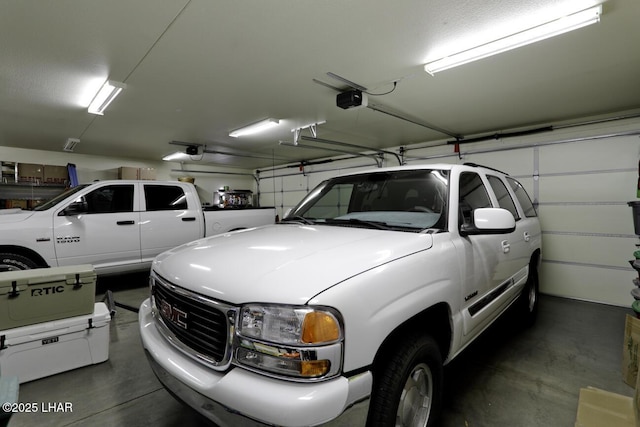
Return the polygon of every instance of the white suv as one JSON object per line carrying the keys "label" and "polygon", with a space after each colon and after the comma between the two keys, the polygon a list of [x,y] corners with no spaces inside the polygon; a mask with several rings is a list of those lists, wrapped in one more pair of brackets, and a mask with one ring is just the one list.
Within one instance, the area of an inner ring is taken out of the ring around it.
{"label": "white suv", "polygon": [[140,318],[142,342],[155,373],[170,392],[221,426],[256,425],[296,426],[344,423],[377,426],[433,426],[440,410],[444,367],[512,304],[517,303],[525,324],[535,320],[538,298],[538,268],[541,257],[541,230],[534,207],[520,183],[501,172],[477,165],[434,165],[379,169],[341,176],[322,182],[278,224],[211,237],[181,246],[156,257],[151,274],[151,297],[141,305]]}

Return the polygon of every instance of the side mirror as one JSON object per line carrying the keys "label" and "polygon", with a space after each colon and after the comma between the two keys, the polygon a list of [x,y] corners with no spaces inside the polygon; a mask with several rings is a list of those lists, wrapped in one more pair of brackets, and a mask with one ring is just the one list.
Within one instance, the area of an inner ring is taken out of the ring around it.
{"label": "side mirror", "polygon": [[473,211],[473,224],[463,224],[460,228],[460,233],[462,236],[488,234],[506,234],[514,231],[516,226],[514,217],[508,210],[500,208],[480,208]]}
{"label": "side mirror", "polygon": [[77,215],[84,214],[88,212],[88,204],[84,199],[80,201],[75,201],[70,204],[62,211],[60,213],[61,216],[72,216]]}

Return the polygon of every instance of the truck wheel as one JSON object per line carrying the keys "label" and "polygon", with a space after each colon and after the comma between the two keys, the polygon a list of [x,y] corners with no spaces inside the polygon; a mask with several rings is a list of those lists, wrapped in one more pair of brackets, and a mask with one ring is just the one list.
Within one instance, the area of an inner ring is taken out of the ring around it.
{"label": "truck wheel", "polygon": [[373,427],[407,426],[416,427],[434,426],[439,414],[442,397],[442,380],[443,376],[442,357],[436,342],[429,336],[417,335],[408,337],[399,345],[392,348],[393,353],[388,359],[383,361],[374,375],[374,392],[371,400],[368,421],[368,426]]}
{"label": "truck wheel", "polygon": [[532,260],[530,264],[529,273],[525,286],[520,297],[519,308],[523,323],[527,327],[532,326],[536,320],[538,311],[539,289],[539,283],[537,263],[536,260]]}
{"label": "truck wheel", "polygon": [[30,259],[21,255],[9,253],[0,253],[0,272],[7,271],[12,271],[33,269],[38,268],[37,264]]}

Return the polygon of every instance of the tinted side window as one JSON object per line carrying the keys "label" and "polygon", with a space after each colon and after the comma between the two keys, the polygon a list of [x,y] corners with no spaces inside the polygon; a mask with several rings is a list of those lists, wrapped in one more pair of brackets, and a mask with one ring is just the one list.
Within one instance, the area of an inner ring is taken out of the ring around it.
{"label": "tinted side window", "polygon": [[523,210],[526,217],[537,217],[537,213],[528,195],[522,186],[519,182],[512,178],[507,177],[507,181],[511,187]]}
{"label": "tinted side window", "polygon": [[511,196],[505,185],[501,179],[495,176],[487,176],[489,182],[495,194],[498,201],[499,207],[507,210],[511,212],[515,220],[520,219],[517,209]]}
{"label": "tinted side window", "polygon": [[93,191],[85,196],[88,206],[88,213],[93,214],[100,213],[133,212],[134,185],[112,185],[110,186],[102,187]]}
{"label": "tinted side window", "polygon": [[475,173],[465,172],[460,175],[459,198],[459,205],[460,213],[459,223],[472,223],[472,211],[478,208],[483,208],[492,207],[487,191],[479,175]]}
{"label": "tinted side window", "polygon": [[187,209],[187,203],[186,196],[182,188],[177,186],[153,185],[145,185],[144,188],[145,194],[146,210],[149,211],[174,210],[180,210]]}

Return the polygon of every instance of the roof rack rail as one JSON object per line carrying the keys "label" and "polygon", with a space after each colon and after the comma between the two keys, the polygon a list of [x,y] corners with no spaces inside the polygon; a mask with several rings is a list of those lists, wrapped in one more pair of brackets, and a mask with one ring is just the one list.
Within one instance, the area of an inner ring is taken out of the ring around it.
{"label": "roof rack rail", "polygon": [[501,173],[506,175],[510,175],[509,174],[503,171],[487,166],[470,162],[466,162],[462,165],[466,166],[475,167],[481,167]]}

